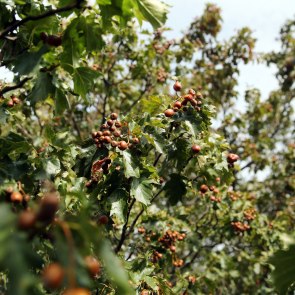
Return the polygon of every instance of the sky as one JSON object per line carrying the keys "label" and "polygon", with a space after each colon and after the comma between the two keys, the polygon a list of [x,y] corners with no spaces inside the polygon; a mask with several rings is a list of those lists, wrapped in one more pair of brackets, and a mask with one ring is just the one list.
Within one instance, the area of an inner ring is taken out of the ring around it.
{"label": "sky", "polygon": [[[201,0],[165,0],[164,2],[172,6],[168,17],[167,26],[173,29],[166,35],[176,38],[180,36],[182,32],[186,30],[193,19],[197,16],[202,14],[206,3],[211,2],[218,5],[222,9],[223,27],[220,36],[221,40],[230,38],[239,28],[246,26],[252,29],[254,36],[257,40],[256,47],[256,52],[267,52],[280,49],[280,42],[276,39],[278,38],[280,29],[287,19],[291,19],[295,17],[295,0],[213,0],[209,1]],[[275,67],[268,68],[264,65],[255,63],[250,65],[241,66],[241,74],[239,80],[239,85],[238,89],[241,94],[247,89],[251,87],[257,87],[261,92],[263,98],[266,98],[270,91],[276,89],[277,82],[274,76],[276,70]]]}

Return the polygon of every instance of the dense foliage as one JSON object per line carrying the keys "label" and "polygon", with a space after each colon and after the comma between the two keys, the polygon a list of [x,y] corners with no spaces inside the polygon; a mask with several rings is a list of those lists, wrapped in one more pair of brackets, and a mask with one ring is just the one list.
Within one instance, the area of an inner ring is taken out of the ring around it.
{"label": "dense foliage", "polygon": [[[218,37],[222,26],[221,12],[217,6],[208,3],[203,14],[195,19],[178,41],[165,38],[164,24],[168,6],[156,0],[99,0],[90,2],[65,0],[55,1],[7,1],[0,2],[0,64],[14,73],[14,83],[0,82],[0,293],[12,295],[41,294],[263,294],[286,293],[294,281],[294,246],[284,250],[286,238],[294,229],[295,177],[293,108],[295,67],[295,21],[289,21],[280,29],[282,51],[256,55],[255,41],[249,28],[241,28],[231,39],[221,42]],[[240,64],[257,61],[276,66],[279,86],[263,100],[258,89],[250,89],[239,100],[237,89]],[[139,27],[144,20],[150,22],[154,29],[153,33]],[[264,174],[263,182],[256,177]]]}

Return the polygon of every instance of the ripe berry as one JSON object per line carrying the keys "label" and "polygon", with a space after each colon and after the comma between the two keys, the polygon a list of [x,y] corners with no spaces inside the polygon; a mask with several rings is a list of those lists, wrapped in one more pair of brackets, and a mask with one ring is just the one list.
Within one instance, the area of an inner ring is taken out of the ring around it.
{"label": "ripe berry", "polygon": [[61,287],[64,277],[64,270],[60,264],[56,263],[52,263],[45,267],[45,268],[42,275],[42,280],[45,287],[45,288],[52,289],[57,289]]}
{"label": "ripe berry", "polygon": [[139,144],[140,142],[140,140],[136,137],[135,136],[132,140],[133,144]]}
{"label": "ripe berry", "polygon": [[106,158],[105,161],[106,164],[110,164],[111,163],[111,159],[110,158]]}
{"label": "ripe berry", "polygon": [[188,100],[184,99],[181,103],[182,106],[186,106],[188,102]]}
{"label": "ripe berry", "polygon": [[103,134],[103,132],[99,131],[97,133],[97,137],[101,137]]}
{"label": "ripe berry", "polygon": [[38,210],[37,218],[39,221],[46,222],[50,222],[54,218],[55,214],[58,209],[59,203],[59,199],[56,193],[47,193],[43,198],[40,203],[39,212]]}
{"label": "ripe berry", "polygon": [[92,132],[92,134],[91,135],[94,140],[97,136],[97,132]]}
{"label": "ripe berry", "polygon": [[188,94],[192,95],[193,96],[197,95],[196,94],[196,93],[193,89],[189,89]]}
{"label": "ripe berry", "polygon": [[197,106],[198,104],[198,102],[194,99],[193,98],[190,102],[193,107]]}
{"label": "ripe berry", "polygon": [[29,210],[28,210],[20,213],[18,217],[18,228],[22,230],[27,230],[33,228],[35,224],[36,220],[36,216],[34,212]]}
{"label": "ripe berry", "polygon": [[176,250],[176,247],[173,245],[170,246],[170,251],[173,252],[177,251]]}
{"label": "ripe berry", "polygon": [[62,43],[62,38],[60,36],[54,35],[48,35],[47,41],[46,39],[48,45],[56,47],[60,46]]}
{"label": "ripe berry", "polygon": [[101,215],[98,219],[98,220],[100,224],[107,224],[109,220],[108,216],[104,215]]}
{"label": "ripe berry", "polygon": [[85,259],[85,264],[88,271],[91,276],[94,277],[100,274],[101,268],[99,261],[94,257],[92,256],[87,256]]}
{"label": "ripe berry", "polygon": [[176,101],[173,106],[175,108],[181,109],[180,108],[182,107],[182,103],[180,101]]}
{"label": "ripe berry", "polygon": [[113,133],[114,136],[116,137],[120,137],[121,135],[121,134],[120,130],[115,130]]}
{"label": "ripe berry", "polygon": [[108,125],[106,124],[102,124],[101,126],[101,130],[107,129],[108,127]]}
{"label": "ripe berry", "polygon": [[239,158],[239,156],[235,154],[231,153],[229,155],[228,153],[227,159],[228,163],[232,164],[232,163],[236,162]]}
{"label": "ripe berry", "polygon": [[115,121],[115,125],[117,128],[121,128],[122,126],[122,124],[121,123],[117,121],[116,123]]}
{"label": "ripe berry", "polygon": [[23,195],[21,193],[17,192],[12,192],[10,196],[10,198],[11,202],[16,203],[21,203],[23,200]]}
{"label": "ripe berry", "polygon": [[181,90],[182,88],[182,86],[180,82],[178,81],[176,81],[173,86],[173,89],[177,92]]}
{"label": "ripe berry", "polygon": [[112,126],[114,124],[113,120],[108,120],[107,123],[108,126]]}
{"label": "ripe berry", "polygon": [[118,114],[116,113],[112,113],[110,117],[111,117],[112,120],[116,120],[118,118]]}
{"label": "ripe berry", "polygon": [[14,103],[12,99],[8,101],[7,104],[8,107],[13,107],[14,105]]}
{"label": "ripe berry", "polygon": [[195,144],[195,146],[194,144],[191,148],[193,153],[199,153],[201,151],[201,147],[200,146]]}
{"label": "ripe berry", "polygon": [[172,117],[175,113],[173,109],[167,109],[164,113],[166,117]]}
{"label": "ripe berry", "polygon": [[201,184],[200,190],[202,193],[206,193],[208,190],[208,186],[204,184],[202,186]]}
{"label": "ripe berry", "polygon": [[66,289],[62,294],[63,295],[91,295],[91,292],[89,290],[82,288],[74,288],[70,289]]}
{"label": "ripe berry", "polygon": [[112,140],[110,136],[105,136],[103,141],[106,143],[111,143]]}
{"label": "ripe berry", "polygon": [[116,127],[114,126],[110,126],[109,129],[112,133],[113,132],[116,130]]}
{"label": "ripe berry", "polygon": [[216,186],[210,186],[209,189],[210,191],[214,191],[215,187]]}
{"label": "ripe berry", "polygon": [[198,99],[202,99],[203,98],[202,93],[198,91],[196,94],[196,96]]}
{"label": "ripe berry", "polygon": [[106,131],[103,131],[103,135],[106,136],[110,136],[111,134],[112,133],[108,130],[104,130]]}
{"label": "ripe berry", "polygon": [[19,104],[20,102],[20,101],[17,97],[13,96],[12,99],[12,100],[14,103],[15,104]]}
{"label": "ripe berry", "polygon": [[193,96],[190,94],[186,94],[183,98],[188,101],[189,101],[193,100]]}
{"label": "ripe berry", "polygon": [[128,144],[124,141],[120,141],[118,147],[121,151],[122,149],[122,151],[127,149],[128,148]]}
{"label": "ripe berry", "polygon": [[116,147],[118,144],[118,142],[116,141],[112,141],[111,144],[112,147]]}

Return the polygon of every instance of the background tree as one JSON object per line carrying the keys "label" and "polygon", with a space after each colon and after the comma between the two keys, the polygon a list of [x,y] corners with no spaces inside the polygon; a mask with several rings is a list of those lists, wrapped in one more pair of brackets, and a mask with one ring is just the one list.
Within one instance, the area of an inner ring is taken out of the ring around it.
{"label": "background tree", "polygon": [[[262,100],[258,89],[249,89],[245,94],[243,111],[237,105],[239,65],[253,61],[255,40],[249,28],[242,28],[229,40],[221,42],[217,39],[223,22],[217,5],[208,4],[202,16],[195,19],[179,41],[166,39],[163,26],[167,11],[167,5],[153,0],[136,0],[122,1],[98,0],[91,7],[83,1],[53,1],[47,6],[41,1],[1,2],[1,64],[14,72],[14,83],[1,85],[0,125],[0,181],[1,203],[0,239],[1,293],[6,294],[204,294],[212,293],[251,294],[274,294],[269,257],[283,246],[282,233],[291,233],[294,227],[294,144],[291,139],[294,132],[292,100],[294,96],[294,21],[287,22],[281,30],[282,51],[259,56],[260,60],[277,66],[280,88],[272,92],[267,100]],[[295,279],[290,277],[278,285],[280,293],[286,292]],[[137,26],[144,20],[149,21],[156,30],[152,33]],[[266,179],[261,182],[254,176],[263,170]],[[282,282],[277,271],[274,282]],[[249,171],[255,174],[252,178],[246,177]],[[278,258],[273,261],[279,271]]]}

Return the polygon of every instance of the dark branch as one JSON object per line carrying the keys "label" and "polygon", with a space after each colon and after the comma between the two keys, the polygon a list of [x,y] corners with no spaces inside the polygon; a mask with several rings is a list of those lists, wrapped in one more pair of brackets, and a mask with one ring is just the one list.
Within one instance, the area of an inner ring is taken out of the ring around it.
{"label": "dark branch", "polygon": [[23,85],[28,81],[32,79],[32,77],[27,77],[22,80],[17,84],[12,86],[8,86],[4,87],[1,91],[0,89],[0,96],[4,95],[3,94],[16,89],[22,88]]}
{"label": "dark branch", "polygon": [[0,32],[0,39],[4,38],[6,35],[22,25],[30,21],[35,21],[43,19],[59,13],[71,10],[75,8],[80,8],[81,4],[84,1],[82,0],[78,0],[72,4],[59,8],[51,10],[48,11],[39,15],[31,16],[26,17],[21,20],[15,22],[8,27],[4,29],[4,30]]}

